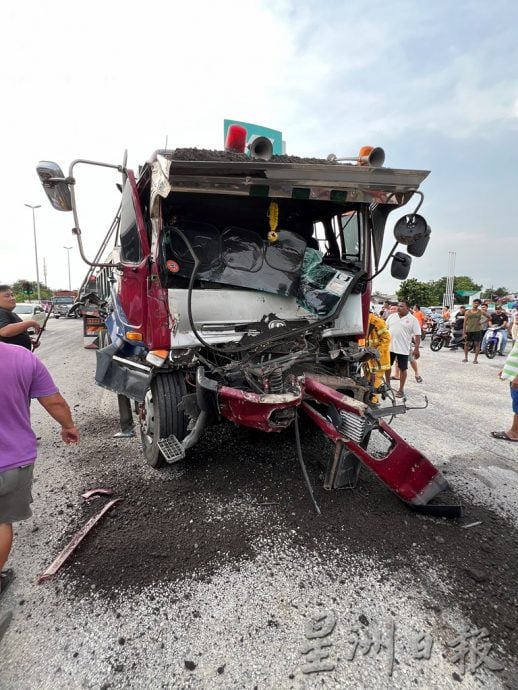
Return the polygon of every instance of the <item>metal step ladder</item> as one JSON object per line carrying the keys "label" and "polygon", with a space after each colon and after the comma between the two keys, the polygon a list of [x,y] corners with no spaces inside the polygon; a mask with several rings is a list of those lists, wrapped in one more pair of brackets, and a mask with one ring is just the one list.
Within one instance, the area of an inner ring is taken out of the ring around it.
{"label": "metal step ladder", "polygon": [[159,439],[158,443],[158,447],[167,463],[170,464],[177,462],[185,458],[185,450],[181,442],[173,434],[168,437]]}

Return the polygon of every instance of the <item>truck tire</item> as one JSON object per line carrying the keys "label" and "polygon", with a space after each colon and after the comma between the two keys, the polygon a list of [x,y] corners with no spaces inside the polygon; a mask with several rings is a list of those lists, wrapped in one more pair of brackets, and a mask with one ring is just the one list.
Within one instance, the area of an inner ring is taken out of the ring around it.
{"label": "truck tire", "polygon": [[184,439],[187,433],[188,418],[183,411],[177,408],[186,392],[186,386],[183,372],[173,372],[156,376],[151,383],[151,388],[147,391],[145,400],[141,407],[141,438],[144,455],[148,464],[152,467],[157,468],[162,467],[166,462],[158,446],[159,439],[174,435],[180,441]]}

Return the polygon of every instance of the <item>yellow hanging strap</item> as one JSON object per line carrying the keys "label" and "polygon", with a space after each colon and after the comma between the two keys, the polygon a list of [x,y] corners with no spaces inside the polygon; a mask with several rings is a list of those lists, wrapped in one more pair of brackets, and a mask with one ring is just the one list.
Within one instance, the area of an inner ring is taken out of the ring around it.
{"label": "yellow hanging strap", "polygon": [[278,241],[278,233],[276,232],[278,225],[279,212],[279,208],[277,203],[272,201],[269,206],[267,215],[269,220],[269,224],[270,230],[268,234],[268,240],[270,243],[274,243]]}

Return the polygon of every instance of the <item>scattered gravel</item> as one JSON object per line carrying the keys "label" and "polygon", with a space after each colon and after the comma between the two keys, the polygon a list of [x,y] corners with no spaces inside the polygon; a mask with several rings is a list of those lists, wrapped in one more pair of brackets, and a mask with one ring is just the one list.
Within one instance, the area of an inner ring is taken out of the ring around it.
{"label": "scattered gravel", "polygon": [[[41,439],[34,491],[34,518],[18,525],[11,563],[18,577],[1,602],[14,610],[14,621],[1,643],[0,689],[137,688],[387,688],[518,688],[517,490],[518,448],[489,438],[489,430],[504,428],[511,415],[508,393],[488,361],[470,369],[451,353],[431,354],[425,341],[421,363],[424,384],[408,383],[409,404],[421,404],[425,393],[431,400],[427,410],[410,412],[393,422],[397,430],[441,467],[452,484],[443,501],[465,504],[461,520],[436,519],[413,514],[371,475],[363,471],[357,491],[324,492],[318,461],[330,448],[307,428],[303,435],[305,454],[322,515],[316,518],[295,460],[292,436],[261,435],[224,426],[209,431],[187,461],[156,473],[142,462],[138,440],[114,440],[117,424],[115,397],[92,384],[94,353],[82,350],[79,323],[62,320],[53,322],[40,351],[74,410],[84,435],[81,446],[65,448],[37,404],[33,405],[34,424]],[[109,486],[124,499],[94,530],[58,576],[40,587],[34,582],[70,537],[107,499],[82,500],[80,493],[96,486]],[[491,659],[499,659],[504,670],[478,669],[475,675],[455,664],[451,643],[466,625],[487,627]],[[333,670],[307,674],[302,670],[308,659],[304,646],[316,644],[306,636],[322,616],[337,623],[325,640]],[[381,628],[381,648],[350,658],[355,640],[365,645],[369,632],[374,639]],[[415,635],[434,640],[430,659],[415,659]],[[390,626],[394,624],[394,665],[389,676]]]}

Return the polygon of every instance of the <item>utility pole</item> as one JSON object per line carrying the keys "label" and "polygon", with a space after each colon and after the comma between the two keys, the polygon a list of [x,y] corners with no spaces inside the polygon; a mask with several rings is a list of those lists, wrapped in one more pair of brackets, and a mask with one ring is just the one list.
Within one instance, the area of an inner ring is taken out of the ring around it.
{"label": "utility pole", "polygon": [[32,208],[33,224],[34,243],[35,253],[36,268],[37,290],[37,294],[38,302],[42,301],[41,300],[41,292],[40,287],[38,258],[37,247],[36,229],[35,218],[35,209],[41,208],[41,205],[37,205],[23,204],[27,207]]}
{"label": "utility pole", "polygon": [[45,286],[48,287],[47,276],[47,271],[46,260],[44,256],[43,260],[43,264],[44,282]]}
{"label": "utility pole", "polygon": [[449,252],[448,267],[448,273],[447,275],[445,293],[443,299],[443,307],[447,307],[454,308],[454,276],[455,272],[456,252]]}

